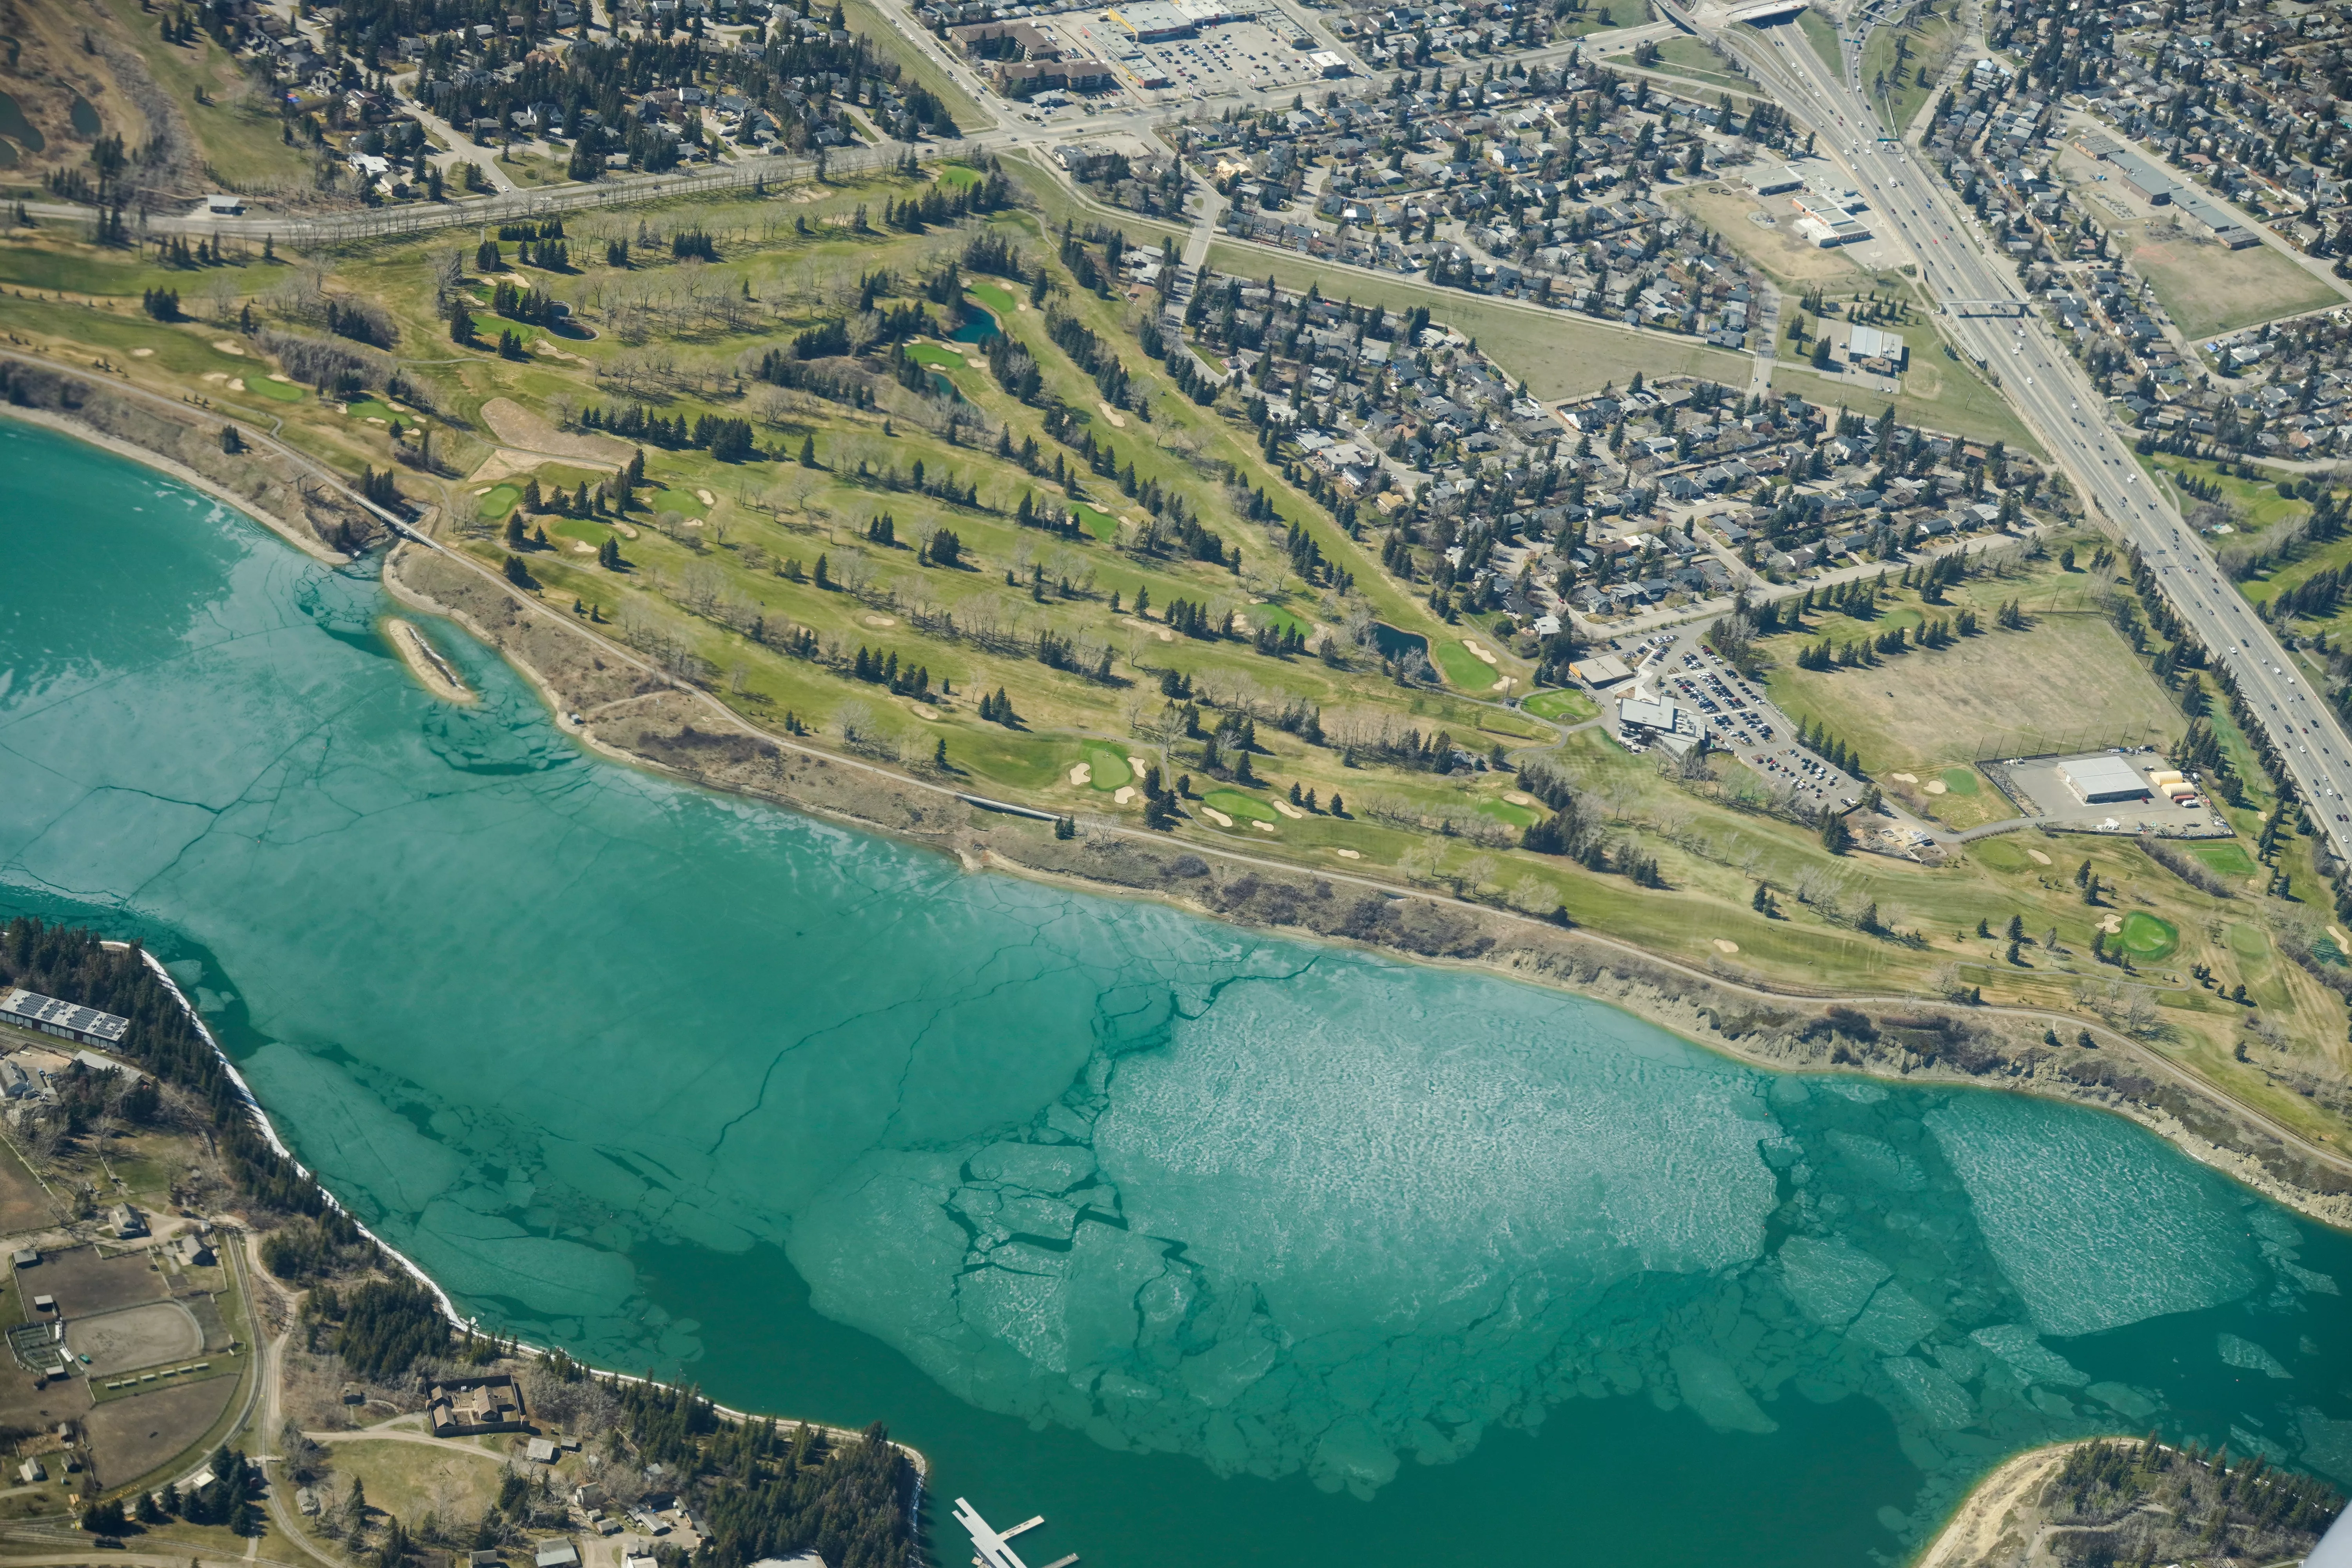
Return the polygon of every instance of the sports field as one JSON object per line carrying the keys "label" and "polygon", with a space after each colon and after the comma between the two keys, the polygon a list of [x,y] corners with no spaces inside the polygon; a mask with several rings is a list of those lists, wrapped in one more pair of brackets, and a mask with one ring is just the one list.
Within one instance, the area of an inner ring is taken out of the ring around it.
{"label": "sports field", "polygon": [[2168,314],[2184,335],[2193,340],[2343,302],[2343,295],[2265,244],[2234,251],[2216,242],[2190,237],[2185,230],[2168,231],[2152,226],[2141,230],[2128,253],[2131,263],[2154,288]]}

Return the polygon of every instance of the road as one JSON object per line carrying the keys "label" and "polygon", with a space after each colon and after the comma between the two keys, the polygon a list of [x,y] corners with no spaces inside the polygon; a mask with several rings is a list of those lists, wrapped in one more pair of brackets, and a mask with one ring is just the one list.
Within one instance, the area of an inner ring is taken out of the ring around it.
{"label": "road", "polygon": [[2283,758],[2292,781],[2336,856],[2352,859],[2352,747],[2336,717],[2251,606],[2226,580],[2161,489],[2142,472],[2128,441],[2105,417],[2105,405],[2084,373],[2029,306],[2017,276],[1973,217],[1963,214],[1934,169],[1906,142],[1884,139],[1864,100],[1860,78],[1861,38],[1874,11],[1842,30],[1844,74],[1834,73],[1792,24],[1710,26],[1702,15],[1692,25],[1734,52],[1794,115],[1820,133],[1816,148],[1842,166],[1868,201],[1873,226],[1909,250],[1953,345],[1992,368],[2005,396],[2092,507],[2144,555],[2167,598],[2217,665],[2227,668]]}

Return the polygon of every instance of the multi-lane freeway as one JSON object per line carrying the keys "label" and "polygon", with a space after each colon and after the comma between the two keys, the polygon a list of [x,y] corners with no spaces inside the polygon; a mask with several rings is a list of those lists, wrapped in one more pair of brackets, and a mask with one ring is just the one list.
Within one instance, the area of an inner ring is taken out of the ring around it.
{"label": "multi-lane freeway", "polygon": [[1883,136],[1866,104],[1860,69],[1862,41],[1851,26],[1842,33],[1843,69],[1833,70],[1793,24],[1708,26],[1703,16],[1692,20],[1741,58],[1790,111],[1817,132],[1816,147],[1845,170],[1870,205],[1874,227],[1916,258],[1928,295],[1943,310],[1942,324],[1956,346],[1990,367],[2004,395],[2089,502],[2144,554],[2166,596],[2211,657],[2227,668],[2280,752],[2302,796],[2337,857],[2352,858],[2352,745],[2334,714],[2249,605],[2226,580],[2162,490],[2142,469],[2084,373],[2029,307],[2015,269],[1992,255],[1990,238],[1907,144]]}

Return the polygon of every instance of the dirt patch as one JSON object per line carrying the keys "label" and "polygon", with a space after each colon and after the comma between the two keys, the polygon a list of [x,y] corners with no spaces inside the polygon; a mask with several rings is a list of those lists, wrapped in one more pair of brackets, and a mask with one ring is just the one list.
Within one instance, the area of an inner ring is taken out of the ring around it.
{"label": "dirt patch", "polygon": [[199,1439],[224,1413],[241,1384],[239,1376],[220,1376],[205,1381],[163,1388],[132,1397],[110,1400],[80,1418],[93,1451],[100,1480],[110,1488],[142,1478],[177,1457]]}
{"label": "dirt patch", "polygon": [[634,450],[627,442],[611,437],[562,431],[548,420],[510,399],[502,397],[489,400],[482,405],[482,418],[502,444],[563,458],[615,470],[629,461]]}
{"label": "dirt patch", "polygon": [[180,1303],[167,1300],[149,1303],[121,1310],[71,1320],[66,1329],[68,1349],[88,1359],[87,1375],[97,1379],[171,1361],[191,1359],[202,1353],[205,1335],[192,1314]]}
{"label": "dirt patch", "polygon": [[1994,1560],[2006,1537],[2015,1537],[2012,1547],[2021,1546],[2031,1531],[2020,1515],[2030,1509],[2046,1481],[2063,1462],[2073,1445],[2063,1445],[2019,1456],[2003,1464],[1972,1490],[1920,1558],[1916,1568],[1971,1568]]}
{"label": "dirt patch", "polygon": [[166,1282],[146,1250],[101,1258],[95,1248],[84,1247],[45,1255],[41,1263],[23,1276],[27,1293],[53,1295],[61,1315],[69,1321],[161,1300],[167,1295]]}
{"label": "dirt patch", "polygon": [[0,1150],[0,1237],[50,1227],[58,1218],[38,1183],[13,1153]]}

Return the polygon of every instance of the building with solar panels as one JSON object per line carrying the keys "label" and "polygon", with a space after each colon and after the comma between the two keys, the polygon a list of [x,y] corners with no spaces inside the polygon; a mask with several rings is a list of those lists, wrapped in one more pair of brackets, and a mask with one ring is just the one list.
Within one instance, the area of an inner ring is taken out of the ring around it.
{"label": "building with solar panels", "polygon": [[12,988],[0,994],[0,1021],[91,1046],[118,1047],[128,1026],[128,1019],[20,988]]}

